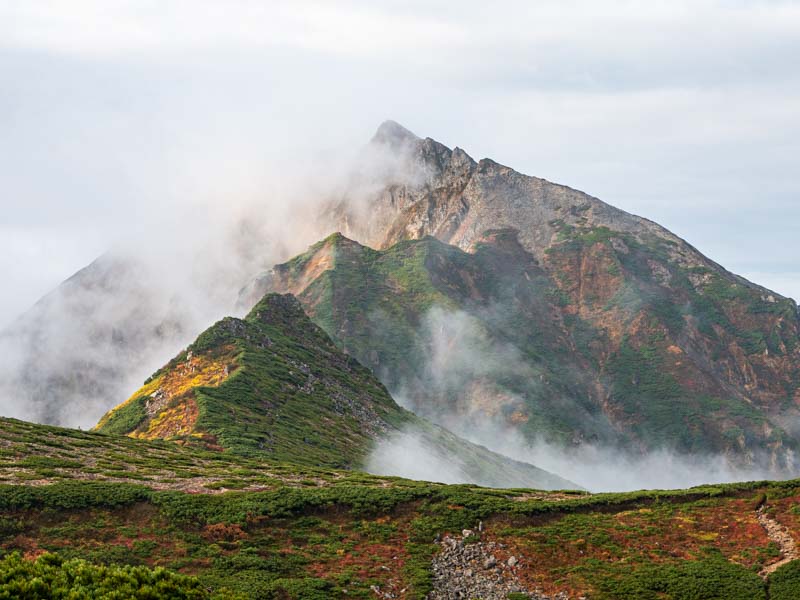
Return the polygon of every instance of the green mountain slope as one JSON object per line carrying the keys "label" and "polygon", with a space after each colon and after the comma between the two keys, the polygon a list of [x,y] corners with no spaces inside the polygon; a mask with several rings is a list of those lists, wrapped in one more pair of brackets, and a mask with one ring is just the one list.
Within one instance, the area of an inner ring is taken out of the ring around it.
{"label": "green mountain slope", "polygon": [[530,440],[543,438],[565,444],[598,443],[621,447],[637,453],[663,447],[701,456],[707,452],[726,453],[736,464],[765,466],[782,473],[794,472],[800,376],[797,305],[738,279],[705,267],[683,265],[672,258],[673,245],[658,237],[645,244],[632,236],[605,228],[575,227],[561,223],[558,236],[540,261],[521,245],[516,229],[489,230],[466,252],[430,237],[404,241],[378,252],[335,234],[255,281],[242,298],[270,291],[295,293],[314,321],[331,334],[340,346],[376,372],[393,392],[406,398],[416,412],[465,429],[487,423],[521,433]]}
{"label": "green mountain slope", "polygon": [[488,485],[552,488],[576,487],[565,480],[530,465],[511,460],[463,440],[399,407],[371,372],[336,347],[325,332],[310,321],[294,296],[266,295],[244,319],[226,318],[207,329],[195,342],[154,375],[130,399],[107,414],[97,426],[97,431],[146,439],[167,439],[188,445],[316,467],[363,468],[380,443],[410,433],[422,440],[423,446],[439,460],[452,460],[466,480]]}

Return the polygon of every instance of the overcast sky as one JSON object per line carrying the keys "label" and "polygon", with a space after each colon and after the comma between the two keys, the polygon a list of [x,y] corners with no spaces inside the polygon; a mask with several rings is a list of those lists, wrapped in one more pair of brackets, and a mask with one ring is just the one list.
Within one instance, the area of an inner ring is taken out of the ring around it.
{"label": "overcast sky", "polygon": [[5,324],[55,285],[121,239],[148,242],[148,234],[175,226],[183,212],[245,196],[274,195],[281,173],[297,164],[307,168],[367,141],[382,120],[392,117],[417,133],[467,150],[475,159],[487,156],[523,172],[575,187],[617,206],[660,222],[725,266],[783,294],[800,299],[800,64],[800,1],[569,1],[474,2],[388,1],[341,2],[40,0],[0,0],[0,297],[0,325]]}

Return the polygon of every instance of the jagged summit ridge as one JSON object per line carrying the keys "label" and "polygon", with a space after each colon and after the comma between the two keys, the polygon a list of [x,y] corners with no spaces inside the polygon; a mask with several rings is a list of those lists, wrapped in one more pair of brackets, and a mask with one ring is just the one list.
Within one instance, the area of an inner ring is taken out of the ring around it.
{"label": "jagged summit ridge", "polygon": [[[519,230],[519,238],[524,247],[540,260],[555,243],[564,227],[589,229],[601,227],[631,235],[644,244],[660,239],[669,245],[671,259],[687,268],[709,268],[720,273],[727,273],[724,268],[704,256],[688,243],[661,226],[645,218],[628,213],[584,192],[537,177],[522,174],[487,157],[476,161],[462,149],[449,147],[431,138],[420,138],[392,120],[380,125],[374,140],[396,140],[393,144],[378,144],[382,148],[391,148],[402,167],[388,170],[385,185],[365,200],[362,193],[346,194],[330,207],[335,227],[349,237],[374,248],[386,248],[403,239],[418,239],[428,234],[469,252],[486,230],[513,228]],[[759,287],[742,280],[747,285]]]}

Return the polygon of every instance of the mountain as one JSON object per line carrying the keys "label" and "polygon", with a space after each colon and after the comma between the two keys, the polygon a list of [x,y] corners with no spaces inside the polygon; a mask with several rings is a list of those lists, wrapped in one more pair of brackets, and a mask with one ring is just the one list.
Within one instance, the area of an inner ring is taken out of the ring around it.
{"label": "mountain", "polygon": [[[274,283],[241,272],[273,261],[273,253],[251,260],[259,245],[245,242],[247,261],[225,260],[199,287],[184,284],[195,279],[192,264],[173,270],[176,281],[161,281],[137,262],[104,256],[49,295],[0,338],[7,359],[0,367],[0,406],[4,413],[52,423],[88,424],[110,407],[112,401],[195,336],[227,303],[191,316],[187,309],[209,295],[233,296],[241,281],[253,280],[242,295],[244,312],[267,291],[293,291],[336,343],[373,369],[404,404],[461,431],[488,426],[529,439],[551,439],[573,446],[610,442],[638,454],[666,446],[687,453],[709,450],[724,453],[738,464],[766,466],[777,474],[795,472],[800,396],[800,328],[796,303],[726,271],[668,230],[576,190],[525,175],[487,159],[475,161],[462,150],[419,137],[393,122],[381,125],[344,193],[335,195],[313,229],[341,230],[348,238],[385,253],[368,287],[330,277],[324,250],[301,275],[275,269]],[[381,293],[384,275],[395,281],[392,298],[381,302],[354,294]],[[495,247],[491,274],[475,261]],[[407,294],[403,285],[428,285],[438,293]],[[445,359],[447,343],[459,350],[448,363]],[[437,266],[423,256],[429,251],[443,262]],[[324,282],[335,279],[336,291],[324,291]],[[443,250],[425,236],[460,251]],[[442,377],[444,367],[457,370],[453,377]],[[405,251],[414,255],[412,262],[399,259]],[[369,305],[380,310],[359,315]],[[361,251],[355,266],[370,255]],[[471,290],[475,276],[483,283]]]}
{"label": "mountain", "polygon": [[576,485],[528,464],[514,461],[463,440],[399,407],[372,373],[336,347],[324,331],[310,321],[293,295],[266,295],[244,319],[226,318],[206,330],[186,349],[156,373],[130,399],[104,416],[96,429],[101,432],[145,439],[168,439],[191,445],[309,466],[336,468],[364,468],[382,442],[401,444],[409,434],[427,453],[423,460],[449,462],[463,480],[493,486],[565,489]]}
{"label": "mountain", "polygon": [[583,193],[517,172],[487,159],[476,162],[458,148],[452,150],[431,139],[422,140],[392,122],[382,125],[371,144],[382,152],[395,152],[402,167],[394,170],[393,179],[372,195],[346,194],[331,207],[345,232],[366,246],[336,234],[253,281],[241,294],[244,304],[268,291],[295,293],[313,319],[345,349],[376,372],[397,397],[407,397],[410,408],[463,432],[488,422],[504,431],[519,432],[530,441],[543,438],[569,445],[609,444],[637,453],[666,448],[689,454],[724,453],[735,464],[768,468],[777,473],[796,473],[795,455],[800,441],[800,322],[796,303],[726,271],[675,235],[648,220],[625,213]]}
{"label": "mountain", "polygon": [[147,267],[140,261],[107,253],[68,279],[0,333],[0,349],[6,358],[0,366],[0,407],[2,413],[47,423],[89,425],[107,410],[108,399],[122,395],[138,380],[164,346],[181,345],[187,324],[186,312],[153,292],[157,287]]}

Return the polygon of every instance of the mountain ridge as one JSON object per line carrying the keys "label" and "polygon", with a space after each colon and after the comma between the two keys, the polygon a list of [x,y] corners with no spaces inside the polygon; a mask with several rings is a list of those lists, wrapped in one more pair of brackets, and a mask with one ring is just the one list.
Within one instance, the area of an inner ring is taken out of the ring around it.
{"label": "mountain ridge", "polygon": [[[755,452],[765,451],[780,469],[791,469],[798,433],[795,423],[800,403],[800,332],[797,303],[731,273],[670,232],[647,219],[626,213],[582,192],[521,174],[490,159],[474,160],[460,148],[451,149],[430,138],[421,139],[397,123],[381,126],[366,151],[387,158],[391,168],[371,172],[370,160],[353,177],[352,186],[332,202],[320,218],[359,242],[381,251],[430,236],[469,254],[477,254],[488,232],[516,231],[518,269],[537,281],[550,297],[540,302],[530,290],[521,290],[542,331],[553,331],[553,340],[566,340],[573,356],[566,362],[573,371],[559,378],[577,385],[584,402],[601,409],[622,431],[634,428],[675,406],[692,405],[680,427],[696,430],[694,412],[717,419],[715,445],[752,463]],[[46,312],[33,324],[44,331],[44,339],[63,340],[64,348],[76,347],[65,369],[51,349],[61,345],[37,344],[35,336],[26,338],[35,352],[20,360],[20,396],[33,411],[41,400],[40,420],[60,421],[88,398],[100,405],[112,395],[97,379],[116,381],[139,369],[161,334],[175,346],[186,333],[179,311],[149,310],[150,284],[118,271],[120,288],[86,298],[60,323]],[[499,324],[490,339],[524,357],[532,353],[526,367],[555,374],[559,369],[541,357],[552,344],[533,339],[512,341],[526,325],[522,321],[514,328]],[[334,253],[315,257],[315,270],[283,282],[299,294],[326,274]],[[351,316],[327,317],[326,331],[342,345],[353,335]],[[156,319],[138,319],[135,311],[118,318],[119,295],[141,297],[140,308]],[[412,315],[400,329],[418,327],[428,308],[408,297],[397,299]],[[429,264],[409,264],[399,257],[383,274],[397,278],[399,267],[425,279]],[[534,420],[538,392],[519,390],[511,398],[529,398],[528,417]],[[337,282],[338,301],[326,300],[328,307],[347,305],[347,285]],[[468,292],[446,305],[469,313]],[[382,378],[389,368],[410,369],[399,358],[380,364]],[[687,436],[672,428],[671,435],[690,447],[700,431]],[[80,355],[91,340],[99,340],[100,356]],[[580,444],[587,440],[578,427],[562,434]],[[375,369],[371,354],[382,352],[376,347],[358,358]],[[590,385],[574,373],[588,369],[596,380]],[[439,281],[458,280],[458,274],[438,272]],[[104,278],[85,271],[88,287]],[[472,313],[469,323],[495,326]],[[478,389],[483,404],[496,393]],[[482,291],[484,300],[498,294],[488,288]],[[508,279],[509,289],[520,289],[518,280]],[[558,315],[545,327],[543,314]],[[445,252],[442,260],[463,260]],[[355,262],[376,261],[365,254]],[[259,299],[245,290],[241,298]],[[61,326],[74,320],[76,329]],[[498,401],[503,406],[507,388]],[[473,276],[481,269],[473,263]]]}
{"label": "mountain ridge", "polygon": [[467,481],[488,485],[558,488],[576,487],[570,482],[526,463],[517,462],[465,441],[399,407],[378,380],[354,358],[340,352],[324,331],[309,319],[293,295],[266,294],[244,319],[224,318],[201,334],[198,339],[153,375],[126,402],[107,413],[95,428],[100,432],[149,439],[168,439],[187,445],[321,468],[366,468],[375,449],[401,435],[410,434],[421,440],[431,460],[451,463]]}

